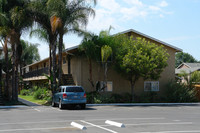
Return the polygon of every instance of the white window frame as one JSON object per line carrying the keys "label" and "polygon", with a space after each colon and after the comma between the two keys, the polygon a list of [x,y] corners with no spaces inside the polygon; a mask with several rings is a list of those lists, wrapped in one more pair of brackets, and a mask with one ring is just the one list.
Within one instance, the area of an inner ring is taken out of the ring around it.
{"label": "white window frame", "polygon": [[[111,85],[111,89],[109,91],[106,86],[105,90],[104,88],[104,92],[112,92],[113,90],[113,82],[111,81],[107,81],[107,86],[108,86],[109,83]],[[104,81],[100,81],[100,88],[102,88],[104,83],[106,83]],[[101,91],[103,91],[102,89]]]}
{"label": "white window frame", "polygon": [[[155,92],[159,91],[159,81],[145,81],[144,84],[144,91],[155,91]],[[146,89],[146,85],[149,83],[151,83],[151,89],[150,90]],[[157,84],[157,88],[156,89],[153,87],[156,83]]]}
{"label": "white window frame", "polygon": [[[113,90],[113,82],[111,81],[109,81],[108,80],[107,85],[106,91],[108,92],[112,92]],[[108,85],[112,85],[111,86],[110,90],[108,90]]]}

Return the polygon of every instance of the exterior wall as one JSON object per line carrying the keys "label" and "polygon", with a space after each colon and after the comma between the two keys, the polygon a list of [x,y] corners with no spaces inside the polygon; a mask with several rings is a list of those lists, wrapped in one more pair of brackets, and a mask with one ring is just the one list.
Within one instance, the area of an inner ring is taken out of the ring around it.
{"label": "exterior wall", "polygon": [[[77,85],[81,85],[81,80],[82,82],[81,77],[81,65],[82,67],[81,61],[81,57],[76,56],[72,56],[71,61],[71,73],[73,77],[75,85],[76,84]],[[64,69],[66,69],[65,67]]]}
{"label": "exterior wall", "polygon": [[[175,78],[175,55],[176,51],[174,49],[165,46],[164,48],[167,49],[168,54],[170,55],[168,61],[167,60],[168,65],[161,74],[161,76],[159,80],[159,90],[158,94],[161,95],[163,95],[165,91],[166,87],[166,85],[170,80],[174,80]],[[125,92],[131,93],[131,89],[130,82],[123,77],[114,70],[113,70],[111,66],[109,66],[108,69],[108,80],[106,81],[112,81],[113,85],[113,93],[127,93]],[[86,57],[82,57],[80,58],[81,62],[81,83],[77,85],[82,85],[85,89],[87,91],[91,91],[97,89],[92,87],[88,79],[89,79],[89,68],[88,61]],[[104,72],[102,67],[103,66],[98,63],[93,61],[92,64],[92,73],[93,79],[95,86],[97,81],[103,81],[104,79]],[[135,87],[135,91],[134,89],[136,95],[139,95],[144,92],[144,81],[143,79],[139,79],[136,83]],[[145,40],[150,41],[151,41],[157,44],[158,45],[163,45],[158,43],[157,43],[154,41],[147,39]]]}
{"label": "exterior wall", "polygon": [[[87,92],[97,90],[95,86],[94,88],[93,88],[88,80],[90,76],[89,71],[89,66],[88,59],[84,56],[76,55],[76,53],[72,52],[73,54],[71,57],[71,73],[73,77],[75,84],[78,85],[83,86],[84,88]],[[170,55],[168,61],[167,60],[168,65],[161,74],[161,76],[159,80],[159,92],[157,92],[161,95],[164,94],[165,89],[168,89],[164,86],[171,80],[175,80],[175,56],[176,50],[170,47],[166,46],[164,46],[164,47]],[[112,81],[113,89],[112,93],[119,93],[117,94],[128,93],[126,92],[131,93],[131,89],[130,82],[123,77],[114,70],[113,70],[112,66],[108,66],[107,82],[108,81]],[[92,64],[92,73],[94,84],[96,87],[96,81],[103,81],[104,79],[104,71],[101,64],[93,61]],[[139,79],[136,83],[135,88],[134,90],[136,95],[139,95],[144,92],[144,81],[143,79]],[[42,61],[32,65],[31,64],[32,70],[36,70],[38,65],[38,69],[43,67],[41,66],[44,66],[45,61],[47,66],[49,61],[50,60],[46,59]],[[68,63],[66,59],[66,63],[62,65],[63,69],[63,73],[68,75]],[[142,36],[132,32],[127,34],[128,36],[132,35],[135,37],[144,37]],[[163,45],[159,43],[149,39],[145,40],[153,42],[158,45]],[[33,81],[32,80],[33,84],[37,84],[38,81]],[[66,53],[64,56],[66,57]]]}

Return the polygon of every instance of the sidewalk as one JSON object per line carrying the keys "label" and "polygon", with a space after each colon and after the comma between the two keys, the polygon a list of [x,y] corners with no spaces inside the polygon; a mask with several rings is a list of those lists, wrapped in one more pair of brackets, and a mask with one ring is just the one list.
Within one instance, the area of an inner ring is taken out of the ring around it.
{"label": "sidewalk", "polygon": [[19,101],[27,105],[28,106],[43,106],[35,103],[33,103],[31,102],[20,98],[18,98],[18,102]]}
{"label": "sidewalk", "polygon": [[6,106],[0,106],[0,109],[7,109],[18,108],[22,108],[30,106],[41,106],[43,105],[36,104],[26,100],[19,98],[18,97],[18,101],[22,102],[22,103],[26,105],[20,105]]}

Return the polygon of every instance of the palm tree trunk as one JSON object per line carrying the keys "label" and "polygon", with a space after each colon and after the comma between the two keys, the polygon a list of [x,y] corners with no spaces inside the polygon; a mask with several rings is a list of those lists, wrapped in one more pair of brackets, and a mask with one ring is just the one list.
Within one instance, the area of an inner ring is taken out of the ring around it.
{"label": "palm tree trunk", "polygon": [[[52,43],[50,43],[49,48],[49,73],[50,79],[51,79],[52,75]],[[51,80],[50,80],[51,81],[49,81],[51,86],[51,90],[53,90],[53,84]]]}
{"label": "palm tree trunk", "polygon": [[90,78],[88,79],[93,89],[93,91],[95,91],[94,86],[94,84],[92,74],[92,61],[93,60],[89,59],[89,72]]}
{"label": "palm tree trunk", "polygon": [[[2,63],[0,59],[0,98],[2,98]],[[2,101],[0,101],[1,103]],[[0,100],[2,100],[0,99]]]}
{"label": "palm tree trunk", "polygon": [[15,67],[16,65],[15,64],[15,59],[16,61],[15,57],[16,58],[15,54],[16,56],[16,48],[15,50],[16,45],[14,44],[12,44],[12,98],[13,102],[15,99],[14,95],[15,97],[14,93],[15,95]]}
{"label": "palm tree trunk", "polygon": [[62,54],[63,40],[63,32],[62,30],[59,34],[59,45],[58,49],[59,47],[59,52],[58,65],[58,81],[59,81],[58,85],[60,86],[62,83],[62,57],[63,59]]}
{"label": "palm tree trunk", "polygon": [[22,70],[23,64],[22,66],[22,61],[20,59],[19,63],[20,61],[19,66],[20,70],[18,71],[20,71],[19,76],[19,78],[21,78],[19,86],[20,86],[19,92],[19,94],[22,89],[22,85],[23,79]]}
{"label": "palm tree trunk", "polygon": [[[4,76],[6,76],[5,79],[5,86],[4,91],[5,89],[5,94],[6,100],[10,100],[9,89],[9,85],[8,87],[9,81],[9,76],[8,67],[6,67],[5,70],[6,75]],[[7,38],[8,37],[6,37],[4,45],[5,49],[4,47],[5,51],[4,49],[5,59],[5,65],[8,66],[8,53],[7,40],[8,42]]]}
{"label": "palm tree trunk", "polygon": [[56,69],[57,71],[56,66],[56,45],[54,40],[54,45],[52,47],[52,52],[53,60],[52,58],[53,64],[52,62],[53,68],[53,73],[52,71],[53,75],[53,92],[55,92],[57,86],[56,85]]}

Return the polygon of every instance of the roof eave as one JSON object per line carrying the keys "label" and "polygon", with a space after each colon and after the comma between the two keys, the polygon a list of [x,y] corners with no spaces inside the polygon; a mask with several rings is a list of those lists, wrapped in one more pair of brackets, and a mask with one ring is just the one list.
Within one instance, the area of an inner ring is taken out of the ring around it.
{"label": "roof eave", "polygon": [[160,43],[164,45],[172,48],[176,50],[176,52],[182,52],[183,50],[179,48],[174,46],[162,41],[147,35],[135,30],[131,29],[121,32],[118,33],[111,36],[114,36],[127,33],[129,32],[133,32],[140,35],[155,41]]}

